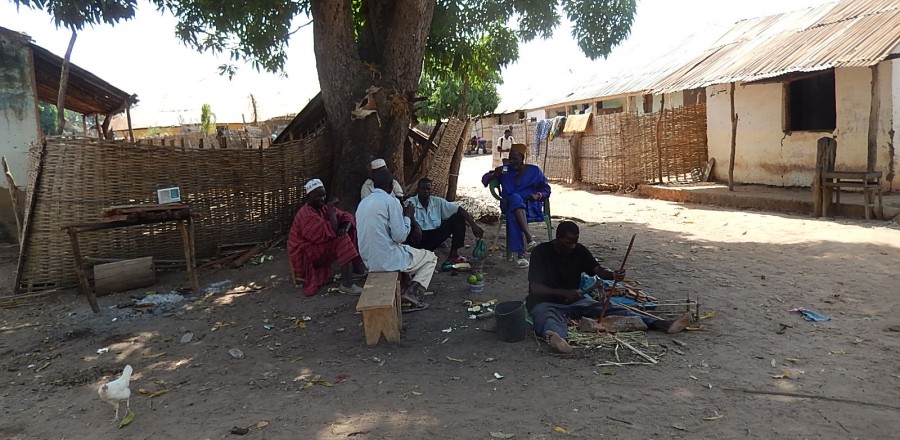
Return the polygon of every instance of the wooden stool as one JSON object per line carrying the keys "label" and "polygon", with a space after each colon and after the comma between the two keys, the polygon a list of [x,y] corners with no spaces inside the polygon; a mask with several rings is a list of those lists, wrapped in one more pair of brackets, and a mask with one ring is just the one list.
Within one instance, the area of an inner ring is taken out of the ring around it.
{"label": "wooden stool", "polygon": [[399,278],[399,272],[370,272],[355,310],[362,312],[367,345],[377,345],[382,334],[389,343],[400,343],[400,330],[402,321],[401,302],[401,294]]}

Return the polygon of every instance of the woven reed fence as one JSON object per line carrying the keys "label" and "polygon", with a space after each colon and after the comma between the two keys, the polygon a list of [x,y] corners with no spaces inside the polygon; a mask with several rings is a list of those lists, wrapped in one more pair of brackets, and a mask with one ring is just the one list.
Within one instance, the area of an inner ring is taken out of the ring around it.
{"label": "woven reed fence", "polygon": [[[706,131],[706,105],[697,105],[666,110],[660,119],[660,113],[639,116],[629,113],[594,116],[592,129],[582,135],[579,140],[574,140],[570,134],[543,141],[538,149],[539,153],[535,155],[534,137],[535,123],[530,122],[513,126],[513,134],[516,140],[525,139],[529,147],[529,157],[526,161],[540,166],[549,180],[573,182],[573,163],[579,167],[580,182],[629,189],[640,183],[685,182],[695,182],[708,157]],[[576,157],[572,160],[573,150]]]}
{"label": "woven reed fence", "polygon": [[[301,202],[303,184],[310,178],[331,176],[332,150],[325,142],[320,130],[315,136],[262,149],[200,149],[138,145],[116,141],[79,138],[48,138],[43,160],[43,169],[38,179],[32,168],[32,196],[36,198],[26,220],[29,226],[20,256],[17,286],[21,292],[75,284],[75,277],[69,240],[62,228],[67,225],[99,222],[101,212],[110,206],[146,203],[156,203],[155,190],[161,186],[180,186],[183,200],[190,202],[194,222],[196,251],[199,257],[214,256],[220,243],[265,241],[289,229],[293,217]],[[83,255],[99,258],[128,258],[151,256],[161,259],[183,259],[181,238],[174,223],[166,223],[85,233],[80,241]],[[36,167],[39,149],[32,148],[32,167]]]}
{"label": "woven reed fence", "polygon": [[230,133],[224,137],[208,136],[203,136],[196,134],[173,135],[169,136],[152,138],[145,138],[136,140],[136,144],[152,146],[153,145],[201,149],[243,149],[266,148],[272,145],[271,139],[267,138],[252,137],[241,134]]}
{"label": "woven reed fence", "polygon": [[[472,123],[453,118],[443,125],[439,140],[437,145],[437,149],[430,158],[430,168],[427,176],[433,181],[433,195],[444,197],[447,191],[450,174],[450,170],[453,157],[457,150],[458,145],[461,139],[468,139]],[[406,182],[410,185],[414,185],[416,182]]]}

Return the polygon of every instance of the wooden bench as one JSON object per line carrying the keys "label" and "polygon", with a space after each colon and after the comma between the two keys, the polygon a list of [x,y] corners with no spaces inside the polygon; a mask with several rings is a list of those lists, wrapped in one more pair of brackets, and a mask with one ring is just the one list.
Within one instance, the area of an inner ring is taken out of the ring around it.
{"label": "wooden bench", "polygon": [[[827,190],[822,193],[826,201],[823,204],[823,216],[827,216],[827,212],[830,204],[840,205],[840,196],[842,188],[848,188],[861,189],[864,201],[865,219],[870,220],[870,213],[874,216],[877,208],[878,216],[883,217],[883,205],[881,189],[879,182],[882,176],[881,172],[832,171],[822,172],[822,186]],[[832,191],[836,200],[832,201]],[[875,201],[877,195],[877,205]]]}
{"label": "wooden bench", "polygon": [[389,343],[399,343],[401,323],[402,322],[400,281],[399,272],[370,272],[356,307],[362,314],[367,345],[377,345],[382,334]]}

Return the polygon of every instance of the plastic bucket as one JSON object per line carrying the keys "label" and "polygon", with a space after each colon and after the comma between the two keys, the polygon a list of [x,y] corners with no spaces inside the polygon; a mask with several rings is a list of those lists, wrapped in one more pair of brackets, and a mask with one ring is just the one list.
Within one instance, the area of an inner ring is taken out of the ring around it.
{"label": "plastic bucket", "polygon": [[506,301],[498,304],[495,308],[496,328],[496,332],[499,338],[505,342],[518,342],[524,340],[527,335],[527,329],[526,310],[524,302],[520,301]]}
{"label": "plastic bucket", "polygon": [[477,284],[469,284],[469,288],[471,293],[482,293],[484,289],[484,282]]}

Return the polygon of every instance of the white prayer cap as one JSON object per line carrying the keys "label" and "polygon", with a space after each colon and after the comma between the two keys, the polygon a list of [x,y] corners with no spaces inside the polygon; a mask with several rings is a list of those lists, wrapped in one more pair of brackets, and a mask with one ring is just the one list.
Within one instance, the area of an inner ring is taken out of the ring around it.
{"label": "white prayer cap", "polygon": [[373,170],[384,167],[386,167],[386,163],[384,159],[376,159],[371,162],[370,167]]}
{"label": "white prayer cap", "polygon": [[317,189],[318,188],[323,188],[324,190],[324,185],[322,181],[319,179],[311,179],[305,184],[304,188],[306,193],[308,194]]}

